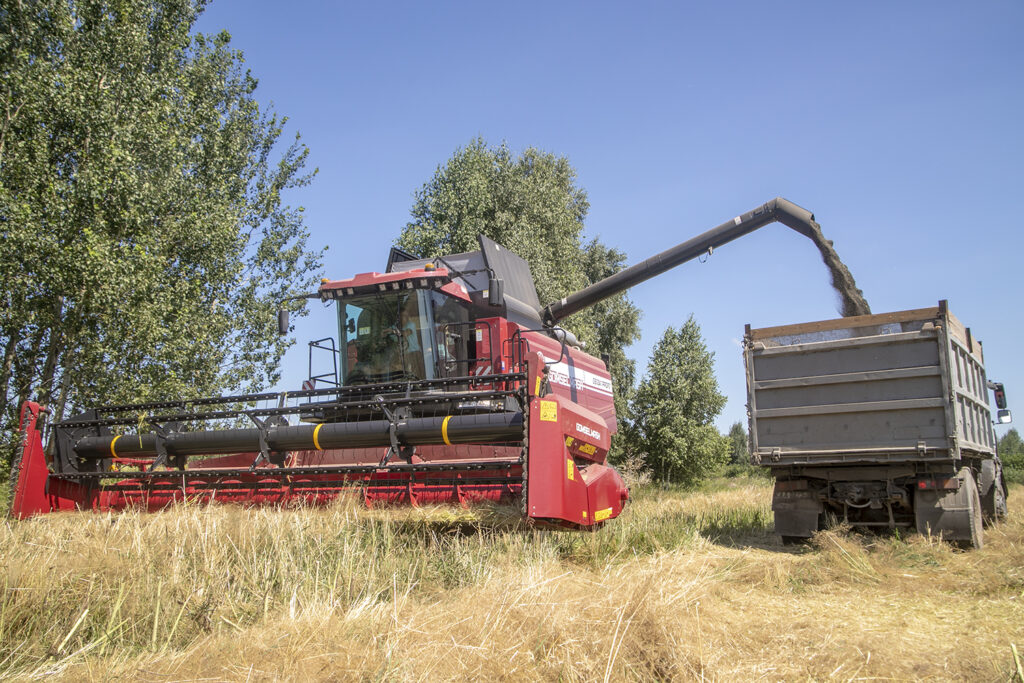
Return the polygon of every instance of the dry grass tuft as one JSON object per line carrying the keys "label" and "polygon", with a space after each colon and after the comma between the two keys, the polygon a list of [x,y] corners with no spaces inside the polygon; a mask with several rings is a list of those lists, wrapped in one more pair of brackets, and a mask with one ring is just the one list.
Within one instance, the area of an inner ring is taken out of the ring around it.
{"label": "dry grass tuft", "polygon": [[30,679],[54,675],[65,679],[240,680],[372,679],[401,680],[496,679],[500,680],[843,679],[870,678],[1007,680],[1016,673],[1010,644],[1024,645],[1024,489],[1011,495],[1011,522],[988,531],[984,551],[966,553],[925,537],[862,536],[845,531],[823,532],[806,549],[783,548],[772,535],[768,482],[744,482],[694,494],[646,486],[623,517],[592,534],[526,529],[515,510],[499,508],[366,510],[345,501],[329,509],[254,509],[184,506],[156,514],[63,514],[0,525],[0,559],[6,569],[0,603],[0,677]]}

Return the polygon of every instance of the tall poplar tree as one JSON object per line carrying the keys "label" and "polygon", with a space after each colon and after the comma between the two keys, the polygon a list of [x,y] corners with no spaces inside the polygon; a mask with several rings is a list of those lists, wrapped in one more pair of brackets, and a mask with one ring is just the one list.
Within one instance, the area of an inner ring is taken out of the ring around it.
{"label": "tall poplar tree", "polygon": [[[395,243],[401,248],[424,258],[479,249],[476,235],[483,234],[512,250],[528,262],[543,306],[624,268],[626,255],[594,239],[584,242],[583,231],[589,205],[585,191],[576,184],[576,173],[568,159],[530,147],[517,156],[504,144],[494,148],[478,137],[452,155],[416,193],[410,220]],[[596,356],[608,354],[620,426],[628,419],[628,399],[633,389],[635,365],[623,349],[638,339],[640,312],[625,294],[616,295],[561,322],[586,344],[586,351]],[[613,445],[613,456],[622,448],[618,440]]]}
{"label": "tall poplar tree", "polygon": [[747,429],[742,423],[737,421],[731,425],[727,438],[729,442],[729,447],[730,451],[729,460],[730,464],[743,465],[748,465],[750,462],[749,445]]}
{"label": "tall poplar tree", "polygon": [[711,473],[729,460],[729,441],[719,433],[713,422],[724,407],[726,398],[720,393],[713,366],[714,353],[708,350],[696,320],[692,316],[678,329],[669,327],[654,348],[647,370],[634,395],[633,404],[634,424],[638,445],[646,463],[654,475],[664,481],[692,483]]}
{"label": "tall poplar tree", "polygon": [[1024,442],[1016,429],[1009,429],[998,442],[997,451],[1004,467],[1017,471],[1017,477],[1024,475]]}
{"label": "tall poplar tree", "polygon": [[30,397],[49,405],[56,417],[99,404],[201,396],[217,392],[257,390],[277,380],[278,362],[288,343],[275,334],[274,310],[279,300],[315,284],[323,252],[310,251],[301,209],[287,206],[283,193],[308,183],[312,175],[304,171],[308,150],[298,139],[280,145],[285,120],[261,107],[255,98],[257,80],[244,68],[242,54],[230,47],[228,34],[192,34],[203,0],[0,0],[0,310],[0,379],[8,439],[18,403]]}

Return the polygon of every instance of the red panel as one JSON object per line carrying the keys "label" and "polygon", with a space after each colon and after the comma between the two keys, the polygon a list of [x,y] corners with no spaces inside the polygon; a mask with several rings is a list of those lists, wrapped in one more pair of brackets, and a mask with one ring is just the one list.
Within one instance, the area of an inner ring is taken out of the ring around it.
{"label": "red panel", "polygon": [[[530,350],[542,353],[549,364],[548,375],[550,391],[598,414],[612,434],[617,432],[617,423],[610,374],[602,361],[578,349],[567,347],[563,355],[561,344],[544,333],[536,332],[528,332],[523,335],[529,345]],[[534,386],[530,386],[531,393],[535,393]]]}
{"label": "red panel", "polygon": [[[588,430],[590,425],[603,424],[599,416],[554,393],[547,396],[535,398],[530,402],[527,513],[529,517],[554,524],[579,527],[591,527],[619,515],[628,497],[628,490],[618,474],[613,468],[597,463],[588,463],[581,471],[567,443],[571,439],[576,441],[580,425]],[[590,434],[584,435],[592,442],[600,442],[604,449],[599,456],[603,460],[609,437],[606,431],[597,438]]]}
{"label": "red panel", "polygon": [[48,470],[46,464],[40,434],[36,427],[40,409],[38,403],[26,402],[21,406],[20,427],[22,438],[22,451],[11,510],[11,514],[20,520],[36,514],[50,511],[50,502],[45,491]]}
{"label": "red panel", "polygon": [[628,498],[629,492],[617,471],[610,467],[593,463],[585,468],[584,477],[587,482],[588,502],[592,523],[600,523],[618,516]]}
{"label": "red panel", "polygon": [[168,476],[145,480],[124,480],[102,488],[87,507],[102,510],[119,510],[135,507],[155,511],[186,499],[203,503],[217,502],[250,505],[276,505],[297,503],[311,505],[326,504],[343,494],[360,495],[368,506],[438,504],[465,504],[483,501],[510,503],[522,493],[522,469],[514,468],[506,471],[485,471],[433,473],[396,473],[380,472],[362,475],[304,475],[285,477],[271,474],[274,470],[268,470],[266,474],[241,472],[237,475],[207,483],[193,479],[183,481],[180,475],[168,471]]}
{"label": "red panel", "polygon": [[405,286],[391,286],[395,283],[428,279],[443,282],[439,290],[467,302],[471,300],[465,286],[450,281],[450,273],[445,268],[430,270],[419,269],[415,270],[390,273],[383,273],[372,272],[359,274],[350,279],[327,281],[322,282],[319,289],[320,293],[351,288],[366,293],[380,291],[379,286],[383,285],[387,286],[386,291],[393,291],[406,290]]}
{"label": "red panel", "polygon": [[454,282],[450,282],[441,287],[441,291],[447,294],[465,301],[471,301],[471,299],[466,288],[462,285]]}
{"label": "red panel", "polygon": [[71,510],[85,506],[90,500],[85,488],[75,483],[49,480],[49,473],[42,444],[41,434],[37,428],[41,406],[33,402],[26,402],[22,405],[20,425],[22,437],[22,454],[11,509],[12,516],[19,519],[24,519],[37,514],[60,510]]}
{"label": "red panel", "polygon": [[426,270],[420,269],[402,272],[384,273],[371,272],[358,274],[351,278],[342,280],[329,280],[321,283],[320,290],[329,290],[370,286],[420,278],[443,279],[448,280],[450,276],[447,269],[440,268],[432,270]]}

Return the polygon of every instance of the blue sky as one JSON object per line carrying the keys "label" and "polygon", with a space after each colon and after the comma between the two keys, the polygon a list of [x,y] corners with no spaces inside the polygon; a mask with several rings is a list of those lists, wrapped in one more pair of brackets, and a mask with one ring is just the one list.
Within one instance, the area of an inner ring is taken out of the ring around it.
{"label": "blue sky", "polygon": [[[935,306],[939,298],[983,340],[990,377],[1006,382],[1008,398],[1024,421],[1024,372],[1019,361],[1022,232],[1021,215],[1024,102],[1024,4],[1019,2],[695,3],[516,2],[352,3],[215,0],[196,26],[201,32],[228,30],[259,82],[258,98],[290,117],[289,130],[301,132],[319,174],[311,187],[294,192],[287,201],[304,206],[314,245],[329,245],[326,274],[333,279],[384,268],[389,246],[408,219],[414,193],[454,151],[476,136],[520,150],[531,145],[569,158],[592,204],[585,231],[626,252],[632,264],[780,195],[814,212],[876,312]],[[758,327],[837,317],[837,302],[813,244],[781,225],[772,225],[722,248],[704,263],[691,262],[630,290],[642,312],[643,339],[628,350],[642,369],[663,330],[694,315],[716,357],[716,372],[728,402],[718,426],[745,419],[745,391],[740,344],[745,323]],[[283,388],[294,388],[306,377],[306,340],[332,333],[331,311],[316,310],[295,327],[299,342],[285,359]]]}

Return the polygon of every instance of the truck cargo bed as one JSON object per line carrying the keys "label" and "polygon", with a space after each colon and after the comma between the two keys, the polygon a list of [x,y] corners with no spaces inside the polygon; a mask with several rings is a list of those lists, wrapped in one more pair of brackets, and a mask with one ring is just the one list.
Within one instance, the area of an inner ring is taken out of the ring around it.
{"label": "truck cargo bed", "polygon": [[958,460],[968,452],[977,457],[992,457],[995,451],[981,345],[941,302],[938,307],[761,329],[747,329],[745,347],[752,460],[768,466],[811,465]]}
{"label": "truck cargo bed", "polygon": [[771,468],[776,480],[772,504],[776,532],[786,541],[805,539],[836,521],[868,528],[916,527],[921,533],[936,534],[967,547],[980,547],[983,541],[982,522],[1006,516],[1006,490],[996,452],[988,400],[988,386],[981,343],[940,302],[938,307],[758,329],[747,327],[745,340],[751,456],[753,463]]}

